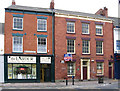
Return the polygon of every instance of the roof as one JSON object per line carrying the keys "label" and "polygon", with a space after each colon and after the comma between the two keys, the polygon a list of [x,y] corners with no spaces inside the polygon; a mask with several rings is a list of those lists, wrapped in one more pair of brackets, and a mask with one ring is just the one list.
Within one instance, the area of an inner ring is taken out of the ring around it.
{"label": "roof", "polygon": [[0,23],[0,34],[4,34],[4,23]]}
{"label": "roof", "polygon": [[34,7],[24,6],[16,5],[12,5],[7,8],[5,9],[9,9],[22,10],[30,11],[41,12],[47,12],[52,13],[52,10],[49,8],[44,8]]}
{"label": "roof", "polygon": [[110,17],[108,18],[113,19],[114,26],[120,26],[120,18],[114,17]]}
{"label": "roof", "polygon": [[[14,5],[12,5],[7,8],[6,9],[20,10],[28,11],[32,11],[35,12],[33,11],[38,12],[43,12],[52,13],[52,9],[48,8],[32,7],[26,6]],[[76,15],[89,17],[98,18],[105,19],[109,19],[111,18],[107,18],[104,16],[93,14],[80,12],[74,11],[62,10],[58,9],[54,9],[54,12],[57,13],[67,14],[72,15]]]}

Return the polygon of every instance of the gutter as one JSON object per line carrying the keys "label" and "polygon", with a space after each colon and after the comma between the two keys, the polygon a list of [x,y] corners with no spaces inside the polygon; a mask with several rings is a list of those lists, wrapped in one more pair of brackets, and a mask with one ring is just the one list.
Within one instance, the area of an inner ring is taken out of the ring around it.
{"label": "gutter", "polygon": [[52,56],[53,54],[52,63],[52,71],[51,69],[52,76],[51,81],[54,82],[55,82],[55,30],[54,32],[55,28],[54,30],[55,22],[55,16],[54,9],[50,9],[52,10]]}

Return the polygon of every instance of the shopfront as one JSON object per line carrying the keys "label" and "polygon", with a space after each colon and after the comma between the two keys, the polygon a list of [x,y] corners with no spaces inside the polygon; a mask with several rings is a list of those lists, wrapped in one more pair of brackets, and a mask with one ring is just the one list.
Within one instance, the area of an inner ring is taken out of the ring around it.
{"label": "shopfront", "polygon": [[4,72],[5,74],[4,73],[5,77],[5,82],[50,82],[54,80],[54,74],[50,73],[54,70],[52,66],[54,65],[51,65],[53,61],[52,60],[52,56],[48,55],[49,56],[40,56],[42,55],[38,56],[39,55],[35,56],[32,56],[34,55],[30,56],[26,55],[27,56],[23,56],[13,55],[15,56],[11,55],[7,55],[9,56],[5,56],[5,68]]}

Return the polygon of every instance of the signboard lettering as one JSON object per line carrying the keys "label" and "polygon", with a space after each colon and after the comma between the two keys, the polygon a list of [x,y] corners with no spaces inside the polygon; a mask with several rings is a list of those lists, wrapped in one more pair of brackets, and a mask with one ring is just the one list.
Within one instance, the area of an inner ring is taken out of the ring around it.
{"label": "signboard lettering", "polygon": [[51,64],[51,57],[40,57],[40,63],[44,63]]}
{"label": "signboard lettering", "polygon": [[32,57],[24,56],[8,56],[8,63],[36,63],[36,57]]}

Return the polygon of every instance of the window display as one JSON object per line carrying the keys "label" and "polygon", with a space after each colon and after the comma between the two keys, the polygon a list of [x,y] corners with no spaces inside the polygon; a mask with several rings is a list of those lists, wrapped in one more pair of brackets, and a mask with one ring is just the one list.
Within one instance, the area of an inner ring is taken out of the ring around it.
{"label": "window display", "polygon": [[36,64],[8,64],[8,79],[36,79]]}

